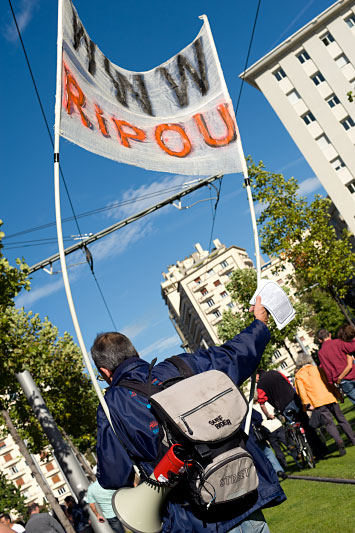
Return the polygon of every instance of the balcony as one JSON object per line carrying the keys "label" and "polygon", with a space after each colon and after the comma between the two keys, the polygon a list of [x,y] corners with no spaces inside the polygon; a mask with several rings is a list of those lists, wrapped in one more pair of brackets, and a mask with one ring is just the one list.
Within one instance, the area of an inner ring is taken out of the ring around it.
{"label": "balcony", "polygon": [[223,317],[222,315],[220,316],[215,318],[211,321],[211,325],[213,326],[217,325],[222,319]]}
{"label": "balcony", "polygon": [[193,293],[196,293],[197,291],[201,291],[201,289],[205,287],[207,285],[208,281],[206,279],[205,281],[201,281],[201,282],[196,284],[196,285],[191,288],[193,289],[191,289]]}

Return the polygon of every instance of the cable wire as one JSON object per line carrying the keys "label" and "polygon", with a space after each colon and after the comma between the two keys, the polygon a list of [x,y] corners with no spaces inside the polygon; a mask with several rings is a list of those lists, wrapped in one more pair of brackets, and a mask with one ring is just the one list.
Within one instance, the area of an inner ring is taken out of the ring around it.
{"label": "cable wire", "polygon": [[[258,0],[258,3],[256,12],[251,36],[248,49],[246,60],[243,72],[247,69],[250,54],[253,41],[255,32],[256,25],[260,8],[261,2],[261,0]],[[244,83],[244,79],[242,77],[242,80],[240,88],[236,107],[235,111],[235,115],[237,116],[239,105],[241,98],[242,91]]]}
{"label": "cable wire", "polygon": [[[17,31],[21,44],[25,57],[28,68],[31,78],[36,94],[37,98],[46,127],[50,140],[52,146],[54,149],[54,143],[47,119],[44,110],[35,79],[32,70],[23,40],[21,34],[14,11],[12,5],[11,0],[8,0]],[[71,199],[61,166],[59,164],[60,174],[64,184],[68,199],[73,215],[76,225],[78,233],[82,236],[79,225]],[[117,329],[102,292],[97,279],[94,273],[93,268],[90,268],[99,291],[101,295],[107,310],[108,310],[110,318],[115,329],[116,332]]]}

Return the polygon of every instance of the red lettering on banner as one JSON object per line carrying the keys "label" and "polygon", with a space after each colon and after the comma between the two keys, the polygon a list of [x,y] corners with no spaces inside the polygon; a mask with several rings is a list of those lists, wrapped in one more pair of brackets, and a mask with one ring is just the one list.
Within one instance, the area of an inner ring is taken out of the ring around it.
{"label": "red lettering on banner", "polygon": [[[72,74],[64,63],[65,76],[66,76],[65,82],[66,96],[66,109],[68,114],[72,114],[75,105],[80,115],[83,126],[90,128],[91,124],[89,120],[84,113],[82,109],[85,105],[86,101],[86,97]],[[76,93],[73,92],[73,88],[75,88]]]}
{"label": "red lettering on banner", "polygon": [[99,128],[102,134],[106,137],[110,137],[110,135],[108,132],[106,125],[106,120],[103,116],[103,112],[100,107],[96,104],[95,105],[95,112],[96,116],[99,126]]}
{"label": "red lettering on banner", "polygon": [[[180,157],[184,157],[191,152],[192,146],[190,141],[184,129],[180,125],[176,124],[161,124],[156,127],[155,132],[155,137],[158,144],[163,151],[172,156]],[[183,143],[183,147],[181,151],[177,152],[172,150],[167,147],[163,139],[163,133],[166,131],[176,131],[180,136]]]}
{"label": "red lettering on banner", "polygon": [[[139,142],[143,142],[146,138],[145,132],[141,129],[132,125],[126,121],[117,119],[112,117],[112,120],[115,125],[117,129],[118,135],[119,140],[122,145],[126,147],[131,148],[130,144],[129,139],[134,140]],[[123,127],[131,129],[133,133],[124,130]]]}
{"label": "red lettering on banner", "polygon": [[193,116],[199,130],[203,137],[206,144],[211,147],[220,147],[225,146],[235,141],[237,137],[236,132],[235,124],[229,112],[227,104],[220,104],[217,108],[218,111],[227,128],[227,133],[224,137],[220,139],[216,139],[211,136],[204,118],[203,114],[197,114]]}

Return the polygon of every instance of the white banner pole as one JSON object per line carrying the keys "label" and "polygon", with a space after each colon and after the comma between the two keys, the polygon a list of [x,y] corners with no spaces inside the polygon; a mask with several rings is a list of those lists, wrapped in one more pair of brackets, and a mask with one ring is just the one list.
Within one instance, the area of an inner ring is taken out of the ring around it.
{"label": "white banner pole", "polygon": [[64,250],[60,203],[60,196],[59,177],[60,173],[59,156],[60,130],[60,122],[62,91],[62,67],[63,51],[62,47],[63,43],[63,5],[62,0],[58,0],[58,25],[57,48],[57,67],[56,90],[55,113],[54,162],[55,208],[58,244],[63,280],[69,307],[75,330],[85,363],[102,407],[112,427],[111,419],[107,404],[104,398],[100,387],[98,383],[85,346],[78,321],[71,292],[68,275]]}
{"label": "white banner pole", "polygon": [[[237,148],[242,165],[242,169],[248,197],[254,240],[255,254],[257,277],[257,285],[259,285],[261,278],[261,270],[260,251],[255,212],[247,166],[240,137],[237,140]],[[218,69],[221,81],[223,80],[223,90],[226,96],[229,97],[228,89],[225,82],[223,72],[219,60],[217,52],[207,16],[205,15],[198,17],[203,20],[206,26],[207,32],[209,36],[213,53],[215,57],[215,61]],[[249,407],[245,425],[245,432],[249,434],[254,396],[256,381],[256,374],[254,373],[251,377],[251,386],[249,398]]]}

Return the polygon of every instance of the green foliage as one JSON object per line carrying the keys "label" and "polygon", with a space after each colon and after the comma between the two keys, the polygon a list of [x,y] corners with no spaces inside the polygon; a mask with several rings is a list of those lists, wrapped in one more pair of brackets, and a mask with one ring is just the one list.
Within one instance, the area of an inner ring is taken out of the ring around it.
{"label": "green foliage", "polygon": [[337,332],[339,328],[344,322],[344,317],[335,301],[330,295],[316,287],[308,291],[303,292],[300,296],[301,301],[309,305],[314,310],[305,320],[305,326],[315,334],[319,329],[324,328],[331,332],[333,337],[337,337]]}
{"label": "green foliage", "polygon": [[[226,288],[230,292],[232,300],[238,304],[239,309],[235,315],[230,311],[224,312],[223,319],[218,327],[218,336],[225,341],[231,338],[249,325],[254,319],[253,315],[249,311],[250,306],[249,302],[256,289],[257,283],[257,278],[255,269],[245,269],[235,270],[230,281]],[[268,325],[271,334],[271,338],[263,354],[260,366],[266,369],[272,367],[272,357],[276,349],[284,346],[285,339],[293,341],[298,328],[302,323],[304,318],[309,311],[308,306],[295,301],[291,301],[296,311],[296,318],[280,331],[270,315]]]}
{"label": "green foliage", "polygon": [[[3,255],[1,251],[3,247],[2,242],[1,242],[5,234],[0,230],[0,312],[7,308],[6,307],[14,305],[13,298],[20,292],[21,288],[30,289],[30,283],[27,278],[29,271],[29,267],[23,260],[17,259],[16,261],[18,268],[11,266],[8,261]],[[3,223],[0,219],[0,229],[3,224]]]}
{"label": "green foliage", "polygon": [[20,490],[12,481],[8,480],[4,474],[0,471],[0,514],[7,513],[9,514],[15,512],[22,517],[26,515],[27,510],[25,501],[25,497],[22,495]]}
{"label": "green foliage", "polygon": [[342,239],[338,239],[334,229],[330,223],[330,215],[329,210],[330,200],[317,195],[309,205],[306,198],[298,195],[299,186],[295,178],[286,179],[282,174],[277,174],[266,171],[262,161],[257,165],[248,157],[248,170],[254,199],[266,206],[257,221],[260,226],[261,246],[263,253],[281,258],[280,269],[283,262],[289,262],[293,265],[296,277],[300,280],[306,289],[316,285],[331,294],[336,293],[340,298],[345,297],[348,290],[348,281],[353,278],[355,267],[355,256],[352,252],[349,238],[350,233],[344,230]]}
{"label": "green foliage", "polygon": [[19,261],[20,269],[10,266],[1,251],[1,241],[3,233],[0,237],[0,296],[2,305],[0,311],[0,393],[4,406],[9,412],[22,438],[27,440],[29,449],[35,453],[41,451],[48,443],[14,375],[26,369],[30,372],[40,390],[47,405],[58,425],[65,429],[66,433],[72,437],[74,443],[83,451],[94,446],[96,438],[96,416],[97,398],[89,378],[84,369],[81,352],[69,334],[65,333],[63,337],[59,337],[57,328],[46,318],[42,321],[39,316],[23,310],[16,310],[13,303],[14,296],[23,288],[29,289],[29,283],[26,277],[28,268],[23,262]]}

